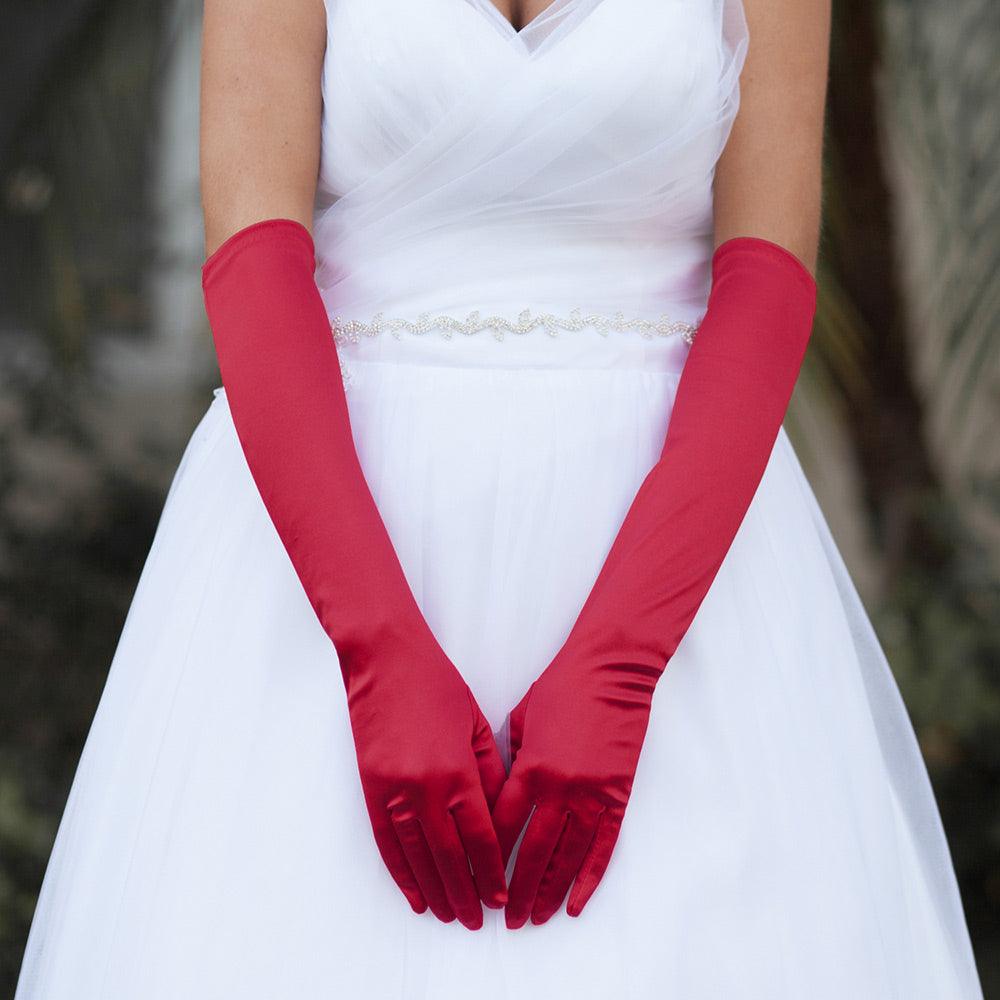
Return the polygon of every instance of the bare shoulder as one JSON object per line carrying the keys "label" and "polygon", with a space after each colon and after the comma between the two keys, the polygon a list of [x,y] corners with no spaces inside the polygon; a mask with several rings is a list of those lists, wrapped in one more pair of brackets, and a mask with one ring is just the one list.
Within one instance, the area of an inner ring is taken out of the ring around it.
{"label": "bare shoulder", "polygon": [[324,0],[205,0],[202,45],[201,106],[201,180],[206,232],[206,252],[210,252],[230,234],[251,223],[265,218],[288,217],[309,225],[319,160],[322,65],[326,39]]}

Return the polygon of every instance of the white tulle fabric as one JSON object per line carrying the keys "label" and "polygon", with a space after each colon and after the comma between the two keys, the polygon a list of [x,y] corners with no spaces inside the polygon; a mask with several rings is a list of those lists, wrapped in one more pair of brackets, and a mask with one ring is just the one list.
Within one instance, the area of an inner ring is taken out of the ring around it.
{"label": "white tulle fabric", "polygon": [[[981,996],[946,843],[918,747],[886,661],[787,437],[781,433],[761,486],[711,591],[660,684],[621,839],[604,881],[583,915],[509,933],[493,911],[478,934],[410,912],[376,854],[361,794],[336,654],[315,618],[249,476],[221,389],[191,439],[166,503],[62,822],[30,938],[17,1000],[308,1000],[331,996],[369,1000],[625,1000],[975,1000]],[[332,320],[442,314],[594,311],[696,322],[704,312],[712,243],[711,180],[739,103],[738,79],[748,40],[739,0],[558,0],[519,34],[487,0],[329,0],[317,278]],[[384,333],[342,345],[355,440],[372,489],[420,606],[503,740],[506,715],[563,641],[640,482],[658,456],[687,347],[681,337],[590,329],[512,334]]]}

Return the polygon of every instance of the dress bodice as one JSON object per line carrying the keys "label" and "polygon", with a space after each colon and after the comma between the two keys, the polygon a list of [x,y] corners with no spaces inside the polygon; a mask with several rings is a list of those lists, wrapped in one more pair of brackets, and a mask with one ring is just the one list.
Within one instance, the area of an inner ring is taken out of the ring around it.
{"label": "dress bodice", "polygon": [[551,309],[566,314],[569,307],[659,315],[666,309],[678,321],[699,319],[707,293],[712,242],[712,179],[739,103],[739,78],[748,40],[741,0],[556,0],[520,32],[487,0],[327,0],[328,41],[323,74],[322,156],[316,218],[317,280],[330,314],[363,319],[375,312],[414,316],[424,309],[463,315],[469,310]]}

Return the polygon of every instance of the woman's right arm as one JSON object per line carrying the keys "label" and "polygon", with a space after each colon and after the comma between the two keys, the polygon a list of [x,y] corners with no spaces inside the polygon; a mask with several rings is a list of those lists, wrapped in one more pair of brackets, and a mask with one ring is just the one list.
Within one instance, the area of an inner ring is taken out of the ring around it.
{"label": "woman's right arm", "polygon": [[201,81],[201,184],[207,254],[211,254],[229,236],[252,223],[273,218],[291,218],[310,229],[320,155],[321,77],[326,37],[324,0],[204,0]]}
{"label": "woman's right arm", "polygon": [[497,908],[506,902],[504,867],[489,813],[506,775],[491,729],[458,671],[443,652],[419,610],[375,504],[356,453],[339,362],[325,306],[315,281],[315,248],[308,228],[315,189],[321,129],[320,77],[326,32],[319,0],[207,0],[203,85],[203,185],[209,257],[202,269],[204,297],[232,421],[258,493],[317,617],[334,645],[344,680],[362,787],[378,848],[389,871],[415,911],[430,909],[444,922],[458,918],[471,929],[483,926],[481,901]]}

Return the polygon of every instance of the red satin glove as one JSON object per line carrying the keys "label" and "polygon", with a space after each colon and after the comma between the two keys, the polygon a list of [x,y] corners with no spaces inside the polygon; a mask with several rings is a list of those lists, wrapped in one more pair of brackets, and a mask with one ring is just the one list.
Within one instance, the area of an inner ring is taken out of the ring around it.
{"label": "red satin glove", "polygon": [[617,840],[647,726],[654,687],[701,604],[757,490],[785,414],[810,335],[816,300],[816,282],[794,255],[770,241],[741,236],[720,245],[713,258],[713,283],[706,311],[681,375],[662,455],[641,485],[567,642],[510,715],[513,767],[494,810],[494,821],[506,861],[530,815],[510,883],[506,919],[509,928],[545,921],[555,913],[570,888],[567,913],[578,916],[603,877]]}
{"label": "red satin glove", "polygon": [[232,236],[204,263],[203,292],[234,424],[264,504],[319,619],[335,645],[343,672],[362,785],[377,845],[388,869],[416,913],[430,908],[444,922],[458,918],[471,929],[483,925],[481,902],[499,908],[506,900],[505,873],[489,812],[506,774],[488,724],[464,681],[437,643],[416,604],[366,482],[354,446],[340,367],[325,308],[314,280],[314,245],[307,229],[292,220],[278,219],[254,224]]}

